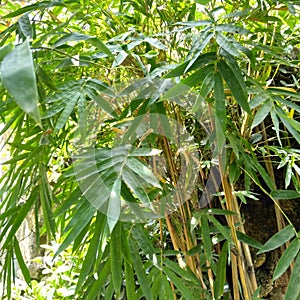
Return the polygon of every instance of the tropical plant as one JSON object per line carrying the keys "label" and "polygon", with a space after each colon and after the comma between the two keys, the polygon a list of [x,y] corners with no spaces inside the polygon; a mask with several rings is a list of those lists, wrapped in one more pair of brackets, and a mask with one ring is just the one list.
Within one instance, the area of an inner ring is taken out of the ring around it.
{"label": "tropical plant", "polygon": [[[3,298],[12,298],[16,261],[31,291],[38,290],[38,284],[32,282],[30,271],[22,253],[18,232],[30,213],[34,216],[36,245],[44,244],[41,239],[60,242],[54,260],[71,248],[73,256],[80,266],[80,272],[72,271],[72,289],[76,284],[73,299],[90,299],[255,299],[267,297],[293,299],[300,298],[299,223],[284,208],[284,203],[296,203],[300,195],[299,141],[300,137],[298,80],[299,70],[298,44],[299,10],[296,1],[209,1],[205,0],[151,1],[66,1],[37,1],[30,3],[6,1],[0,8],[2,18],[0,26],[1,95],[0,114],[5,147],[10,152],[1,181],[1,267],[0,280],[4,286]],[[253,237],[247,230],[252,221],[244,216],[255,207],[255,202],[272,203],[276,227],[258,237]],[[256,255],[281,251],[271,272],[272,279],[266,284],[257,277],[260,264],[254,262]],[[54,270],[48,282],[58,276]]]}

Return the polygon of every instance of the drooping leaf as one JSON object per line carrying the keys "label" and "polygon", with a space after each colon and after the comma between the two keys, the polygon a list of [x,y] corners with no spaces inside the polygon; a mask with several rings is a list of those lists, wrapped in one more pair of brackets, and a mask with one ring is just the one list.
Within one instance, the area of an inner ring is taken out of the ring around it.
{"label": "drooping leaf", "polygon": [[117,222],[115,225],[110,237],[110,258],[111,266],[112,280],[116,296],[118,299],[120,295],[121,284],[122,280],[122,260],[121,245],[121,241],[122,227],[120,222]]}
{"label": "drooping leaf", "polygon": [[275,190],[271,192],[271,196],[276,200],[287,200],[300,198],[300,193],[294,190]]}
{"label": "drooping leaf", "polygon": [[280,277],[288,268],[291,264],[299,252],[300,246],[300,242],[298,238],[295,238],[284,252],[277,263],[273,276],[273,281],[274,281]]}
{"label": "drooping leaf", "polygon": [[220,124],[223,131],[224,133],[226,126],[226,106],[224,88],[222,80],[222,78],[219,72],[216,72],[214,76],[214,89],[215,103],[215,107],[216,115],[217,119]]}
{"label": "drooping leaf", "polygon": [[178,66],[166,75],[165,74],[164,78],[171,78],[181,76],[187,72],[201,68],[208,64],[213,63],[217,58],[215,51],[199,55],[197,59],[189,66],[189,65],[191,61],[188,61]]}
{"label": "drooping leaf", "polygon": [[260,249],[262,246],[262,244],[251,237],[239,231],[237,231],[237,236],[238,240],[253,247],[257,249]]}
{"label": "drooping leaf", "polygon": [[220,255],[219,260],[217,264],[217,270],[216,279],[214,283],[214,287],[215,297],[216,299],[220,299],[220,298],[224,293],[224,289],[226,278],[226,270],[228,251],[228,241],[226,241],[222,247],[222,249]]}
{"label": "drooping leaf", "polygon": [[196,300],[197,298],[194,296],[189,288],[185,286],[183,282],[180,277],[179,277],[170,269],[166,267],[162,269],[164,270],[163,271],[174,284],[179,291],[180,291],[182,295],[188,299],[192,300]]}
{"label": "drooping leaf", "polygon": [[143,292],[144,297],[148,300],[152,300],[152,292],[150,284],[148,278],[146,274],[146,271],[138,251],[136,243],[133,239],[129,241],[129,246],[130,254],[133,259],[133,266],[140,284]]}
{"label": "drooping leaf", "polygon": [[191,110],[191,113],[195,113],[199,108],[205,99],[211,91],[214,85],[214,79],[213,72],[209,72],[204,79],[201,85],[199,92],[199,94]]}
{"label": "drooping leaf", "polygon": [[28,38],[24,43],[15,47],[3,60],[1,64],[1,73],[2,81],[4,86],[9,92],[13,97],[14,101],[27,113],[31,115],[35,121],[39,124],[41,123],[40,118],[38,107],[38,96],[36,80],[32,55]]}
{"label": "drooping leaf", "polygon": [[284,228],[271,237],[260,249],[257,254],[259,254],[273,250],[279,247],[292,238],[295,234],[294,230],[292,225],[289,225]]}
{"label": "drooping leaf", "polygon": [[31,287],[31,277],[27,266],[26,265],[25,261],[24,261],[23,257],[19,244],[18,240],[15,237],[14,239],[14,250],[16,258],[17,258],[18,264],[21,270],[22,274],[23,275],[25,280],[27,284]]}
{"label": "drooping leaf", "polygon": [[273,106],[273,102],[269,99],[259,108],[254,117],[252,124],[252,128],[256,127],[258,125],[267,117]]}
{"label": "drooping leaf", "polygon": [[211,72],[213,68],[212,66],[208,65],[197,71],[191,75],[185,78],[179,83],[173,87],[168,91],[166,93],[162,98],[161,100],[166,100],[183,94],[187,92],[193,88],[195,86],[202,82],[207,75],[207,74]]}
{"label": "drooping leaf", "polygon": [[223,60],[220,60],[217,65],[220,72],[222,76],[225,80],[232,94],[235,98],[237,102],[247,113],[251,115],[251,111],[247,99],[247,92],[244,87],[239,81],[234,73],[227,63]]}
{"label": "drooping leaf", "polygon": [[231,41],[224,35],[220,33],[217,33],[216,36],[216,40],[220,47],[221,47],[229,53],[234,56],[239,57],[240,55],[239,51],[237,49]]}
{"label": "drooping leaf", "polygon": [[300,295],[300,283],[299,285],[300,279],[300,255],[299,252],[290,278],[287,290],[285,296],[285,300],[290,300],[299,299]]}
{"label": "drooping leaf", "polygon": [[112,232],[119,219],[120,215],[121,207],[121,182],[120,178],[117,178],[112,187],[111,192],[110,190],[110,195],[107,212],[107,220],[110,231]]}

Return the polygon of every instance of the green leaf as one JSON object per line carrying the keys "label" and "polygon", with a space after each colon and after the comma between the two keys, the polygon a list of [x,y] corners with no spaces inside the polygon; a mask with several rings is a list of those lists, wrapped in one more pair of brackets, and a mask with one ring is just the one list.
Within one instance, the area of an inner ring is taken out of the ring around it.
{"label": "green leaf", "polygon": [[284,252],[277,263],[273,276],[273,281],[274,281],[280,277],[288,268],[291,264],[299,252],[300,246],[300,242],[298,238],[295,238]]}
{"label": "green leaf", "polygon": [[238,50],[230,40],[225,36],[224,35],[217,32],[216,37],[216,41],[220,47],[221,47],[229,53],[234,56],[239,57],[240,55],[239,51]]}
{"label": "green leaf", "polygon": [[214,89],[215,103],[215,107],[216,115],[217,119],[220,124],[223,131],[224,132],[225,132],[226,126],[226,102],[222,78],[220,72],[216,72],[214,76]]}
{"label": "green leaf", "polygon": [[224,237],[227,241],[232,242],[232,239],[230,235],[230,231],[228,231],[228,229],[223,226],[219,221],[217,221],[215,217],[210,215],[207,215],[208,220],[210,220],[216,227]]}
{"label": "green leaf", "polygon": [[77,95],[73,95],[73,96],[67,103],[67,104],[59,117],[57,121],[54,129],[54,133],[56,133],[65,126],[68,119],[73,111],[75,106],[77,102],[80,97],[80,93],[75,94]]}
{"label": "green leaf", "polygon": [[275,130],[278,142],[279,142],[280,146],[282,146],[281,137],[280,139],[280,135],[279,131],[280,133],[279,121],[276,113],[274,109],[272,109],[270,113],[271,114],[271,118],[274,125]]}
{"label": "green leaf", "polygon": [[137,241],[138,245],[142,250],[143,248],[143,253],[150,256],[150,260],[152,260],[152,257],[155,253],[157,249],[154,247],[152,242],[150,238],[148,233],[144,227],[139,225],[135,225],[134,227],[133,225],[132,232],[133,238]]}
{"label": "green leaf", "polygon": [[117,117],[117,115],[113,108],[102,96],[99,95],[93,98],[93,99],[100,107],[102,109],[111,116],[115,118]]}
{"label": "green leaf", "polygon": [[287,200],[300,198],[300,193],[294,190],[275,190],[271,192],[271,196],[276,200]]}
{"label": "green leaf", "polygon": [[215,26],[215,30],[219,32],[222,31],[231,33],[244,34],[250,34],[251,32],[245,28],[243,27],[232,24],[217,24],[219,25]]}
{"label": "green leaf", "polygon": [[171,270],[181,278],[186,280],[188,281],[196,287],[199,287],[200,289],[200,285],[198,279],[195,275],[195,274],[191,272],[187,269],[184,269],[179,266],[178,263],[175,262],[169,259],[165,258],[163,261],[164,265],[169,269]]}
{"label": "green leaf", "polygon": [[[288,130],[293,136],[297,141],[299,144],[300,142],[300,133],[299,135],[300,129],[300,124],[299,122],[295,120],[290,118],[290,117],[285,114],[281,112],[278,114],[280,119],[285,126]],[[279,110],[278,106],[277,109],[278,110]]]}
{"label": "green leaf", "polygon": [[201,87],[199,91],[199,94],[191,110],[191,113],[195,113],[199,109],[201,105],[212,89],[214,85],[214,79],[213,72],[209,72],[202,82]]}
{"label": "green leaf", "polygon": [[41,124],[40,116],[38,109],[38,96],[36,80],[32,55],[28,38],[24,43],[15,47],[3,60],[0,67],[2,80],[4,86],[13,97],[14,101],[27,113],[31,115],[34,120],[39,124]]}
{"label": "green leaf", "polygon": [[133,300],[137,299],[137,297],[135,291],[135,280],[133,271],[132,266],[132,264],[128,263],[125,259],[124,263],[125,271],[126,289],[126,293],[127,299],[131,299]]}
{"label": "green leaf", "polygon": [[64,238],[63,241],[56,252],[55,255],[56,256],[68,247],[75,239],[90,221],[95,213],[95,209],[88,201],[84,201],[82,205],[77,207],[77,209],[67,227],[66,226],[65,232],[70,231]]}
{"label": "green leaf", "polygon": [[53,216],[52,207],[51,191],[50,189],[45,166],[41,164],[39,169],[41,178],[40,183],[40,198],[45,224],[48,234],[52,233],[53,237],[55,236],[56,228],[56,227]]}
{"label": "green leaf", "polygon": [[190,289],[184,285],[184,284],[181,278],[177,276],[176,275],[172,270],[164,266],[163,271],[174,284],[176,287],[181,293],[183,297],[190,300],[194,300],[199,299],[192,294]]}
{"label": "green leaf", "polygon": [[179,83],[174,86],[169,90],[166,93],[162,98],[161,100],[165,100],[181,95],[200,83],[207,75],[209,73],[213,70],[213,66],[209,65],[208,65],[197,71],[191,75],[185,78]]}
{"label": "green leaf", "polygon": [[121,243],[121,239],[122,227],[120,222],[117,222],[111,234],[110,239],[110,258],[111,266],[112,280],[117,299],[119,299],[122,280],[122,262]]}
{"label": "green leaf", "polygon": [[154,156],[159,154],[163,151],[162,150],[153,148],[136,148],[138,149],[133,149],[129,154],[129,156],[139,156],[137,157],[144,156]]}
{"label": "green leaf", "polygon": [[207,218],[204,215],[201,219],[201,231],[203,242],[203,246],[205,251],[206,257],[210,262],[211,263],[213,258],[212,253],[212,242],[210,234],[210,230]]}
{"label": "green leaf", "polygon": [[153,46],[153,47],[161,50],[165,50],[165,51],[169,49],[162,43],[157,39],[155,38],[147,37],[143,40],[146,42]]}
{"label": "green leaf", "polygon": [[99,50],[108,55],[109,57],[114,58],[114,56],[110,50],[100,39],[93,37],[89,39],[87,39],[87,43],[88,42],[94,46]]}
{"label": "green leaf", "polygon": [[271,237],[261,248],[258,252],[257,254],[259,254],[273,250],[279,247],[292,238],[295,234],[294,230],[292,225],[289,225],[284,228]]}
{"label": "green leaf", "polygon": [[68,42],[73,41],[71,42],[78,41],[82,41],[87,40],[93,38],[92,36],[81,33],[68,33],[70,34],[66,34],[54,43],[53,47],[59,47],[67,43]]}
{"label": "green leaf", "polygon": [[122,51],[121,50],[117,56],[116,56],[114,61],[112,65],[112,68],[116,67],[122,64],[123,61],[127,58],[128,54],[128,53],[123,50]]}
{"label": "green leaf", "polygon": [[20,227],[25,218],[32,207],[36,199],[37,195],[37,190],[34,190],[27,201],[26,201],[24,205],[22,205],[18,212],[17,216],[14,217],[13,222],[13,223],[9,232],[8,233],[4,230],[5,231],[1,233],[1,237],[0,240],[4,239],[3,238],[2,234],[5,234],[5,241],[3,241],[3,243],[1,247],[3,249],[7,248],[8,246],[12,241],[14,236]]}
{"label": "green leaf", "polygon": [[238,240],[253,247],[257,249],[260,249],[262,246],[262,244],[251,237],[239,231],[237,231],[237,236]]}
{"label": "green leaf", "polygon": [[14,249],[15,255],[17,259],[19,267],[20,268],[25,280],[27,284],[31,287],[31,279],[29,271],[23,258],[17,238],[14,238]]}
{"label": "green leaf", "polygon": [[33,34],[32,27],[29,18],[27,14],[26,14],[22,16],[21,16],[18,21],[19,26],[20,30],[25,37],[32,38]]}
{"label": "green leaf", "polygon": [[285,300],[292,300],[299,299],[300,295],[300,283],[299,285],[300,279],[300,255],[298,254],[293,270],[291,275],[286,293],[285,298]]}
{"label": "green leaf", "polygon": [[14,48],[13,44],[11,43],[8,44],[1,47],[0,48],[0,61],[2,61],[4,57],[8,55]]}
{"label": "green leaf", "polygon": [[261,123],[267,116],[271,110],[273,106],[273,101],[270,99],[268,99],[258,110],[255,115],[251,126],[252,129]]}
{"label": "green leaf", "polygon": [[[188,61],[180,65],[175,68],[170,72],[166,75],[165,74],[164,78],[171,78],[181,76],[187,72],[200,68],[204,67],[206,65],[214,62],[217,58],[216,53],[214,52],[210,52],[198,56],[198,57],[190,66],[189,65],[191,62],[191,60]],[[188,65],[189,66],[188,70],[187,69]]]}
{"label": "green leaf", "polygon": [[97,299],[98,295],[99,295],[99,291],[101,291],[106,282],[110,275],[111,270],[110,269],[110,264],[108,260],[101,268],[99,272],[98,279],[92,283],[90,290],[88,292],[86,299],[89,300],[93,300]]}
{"label": "green leaf", "polygon": [[105,223],[106,219],[103,215],[99,214],[98,213],[95,223],[94,227],[95,229],[93,236],[90,241],[89,246],[80,270],[80,274],[77,281],[76,288],[76,292],[80,291],[84,282],[88,277],[93,268],[93,266],[97,258],[97,255],[101,256],[102,255],[98,253],[99,249],[100,238],[103,233],[104,230],[105,232]]}
{"label": "green leaf", "polygon": [[112,187],[110,194],[107,212],[107,220],[109,227],[110,231],[112,232],[119,219],[121,208],[121,182],[120,178],[117,178]]}
{"label": "green leaf", "polygon": [[161,187],[158,180],[157,179],[151,171],[151,170],[138,160],[134,158],[130,157],[129,157],[126,162],[126,166],[129,168],[141,178],[146,181],[149,185],[150,186],[156,187],[161,189]]}
{"label": "green leaf", "polygon": [[226,278],[226,267],[227,263],[228,247],[228,242],[226,241],[223,246],[220,255],[219,260],[217,266],[217,270],[216,279],[214,283],[215,300],[216,299],[220,299],[220,298],[224,293],[224,289]]}
{"label": "green leaf", "polygon": [[153,300],[151,287],[146,274],[146,271],[143,265],[140,255],[138,251],[137,246],[135,241],[131,239],[129,242],[129,248],[131,256],[133,259],[132,261],[134,269],[136,273],[138,280],[139,283],[143,292],[143,296],[148,300]]}
{"label": "green leaf", "polygon": [[235,98],[237,102],[247,113],[251,115],[251,111],[249,105],[247,101],[247,91],[246,91],[244,86],[237,78],[235,74],[229,66],[224,60],[220,60],[217,65],[219,70],[226,82],[232,94]]}
{"label": "green leaf", "polygon": [[26,6],[16,10],[4,16],[3,18],[12,18],[25,13],[28,12],[30,12],[40,8],[40,9],[48,7],[49,8],[55,6],[66,6],[60,1],[43,1],[38,3],[37,3]]}

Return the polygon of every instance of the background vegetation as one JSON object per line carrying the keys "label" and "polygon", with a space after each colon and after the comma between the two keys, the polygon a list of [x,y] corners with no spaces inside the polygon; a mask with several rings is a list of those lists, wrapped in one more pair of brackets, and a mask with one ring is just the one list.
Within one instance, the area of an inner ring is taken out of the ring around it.
{"label": "background vegetation", "polygon": [[[1,265],[0,282],[4,285],[2,299],[245,299],[300,299],[299,213],[300,173],[299,72],[299,8],[296,1],[217,1],[201,0],[151,1],[147,0],[109,1],[83,1],[35,1],[30,4],[13,1],[3,2],[0,7],[0,28],[1,92],[0,115],[3,125],[1,132],[9,157],[4,164],[1,185],[0,221]],[[33,271],[31,263],[25,260],[18,232],[28,218],[32,221],[35,234],[34,247],[44,250],[33,260],[39,267]],[[151,219],[151,208],[162,202],[167,208]],[[27,283],[22,288],[14,287],[16,275]],[[128,205],[123,212],[121,205],[125,200]]]}

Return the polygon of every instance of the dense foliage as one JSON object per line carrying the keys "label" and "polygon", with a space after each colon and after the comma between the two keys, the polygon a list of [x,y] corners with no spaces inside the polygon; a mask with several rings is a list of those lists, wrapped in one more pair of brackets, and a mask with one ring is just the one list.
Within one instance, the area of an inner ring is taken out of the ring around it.
{"label": "dense foliage", "polygon": [[[281,207],[281,202],[288,200],[299,201],[300,175],[299,68],[299,8],[296,1],[217,1],[201,0],[151,1],[147,0],[109,1],[56,1],[7,2],[0,5],[1,100],[0,104],[1,132],[9,157],[3,166],[4,174],[1,179],[0,227],[1,260],[0,281],[4,286],[3,298],[22,297],[22,293],[37,299],[230,299],[258,299],[271,293],[257,281],[253,260],[256,254],[264,254],[280,247],[281,255],[273,274],[273,281],[283,277],[281,287],[287,299],[298,299],[300,295],[300,265],[298,228]],[[241,212],[241,206],[246,211],[253,201],[273,200],[276,233],[263,245],[244,230],[247,223]],[[41,263],[43,275],[32,281],[31,271],[23,257],[18,231],[29,214],[35,223],[35,244],[48,249],[43,258],[35,258]],[[28,287],[22,292],[12,290],[16,262]]]}

